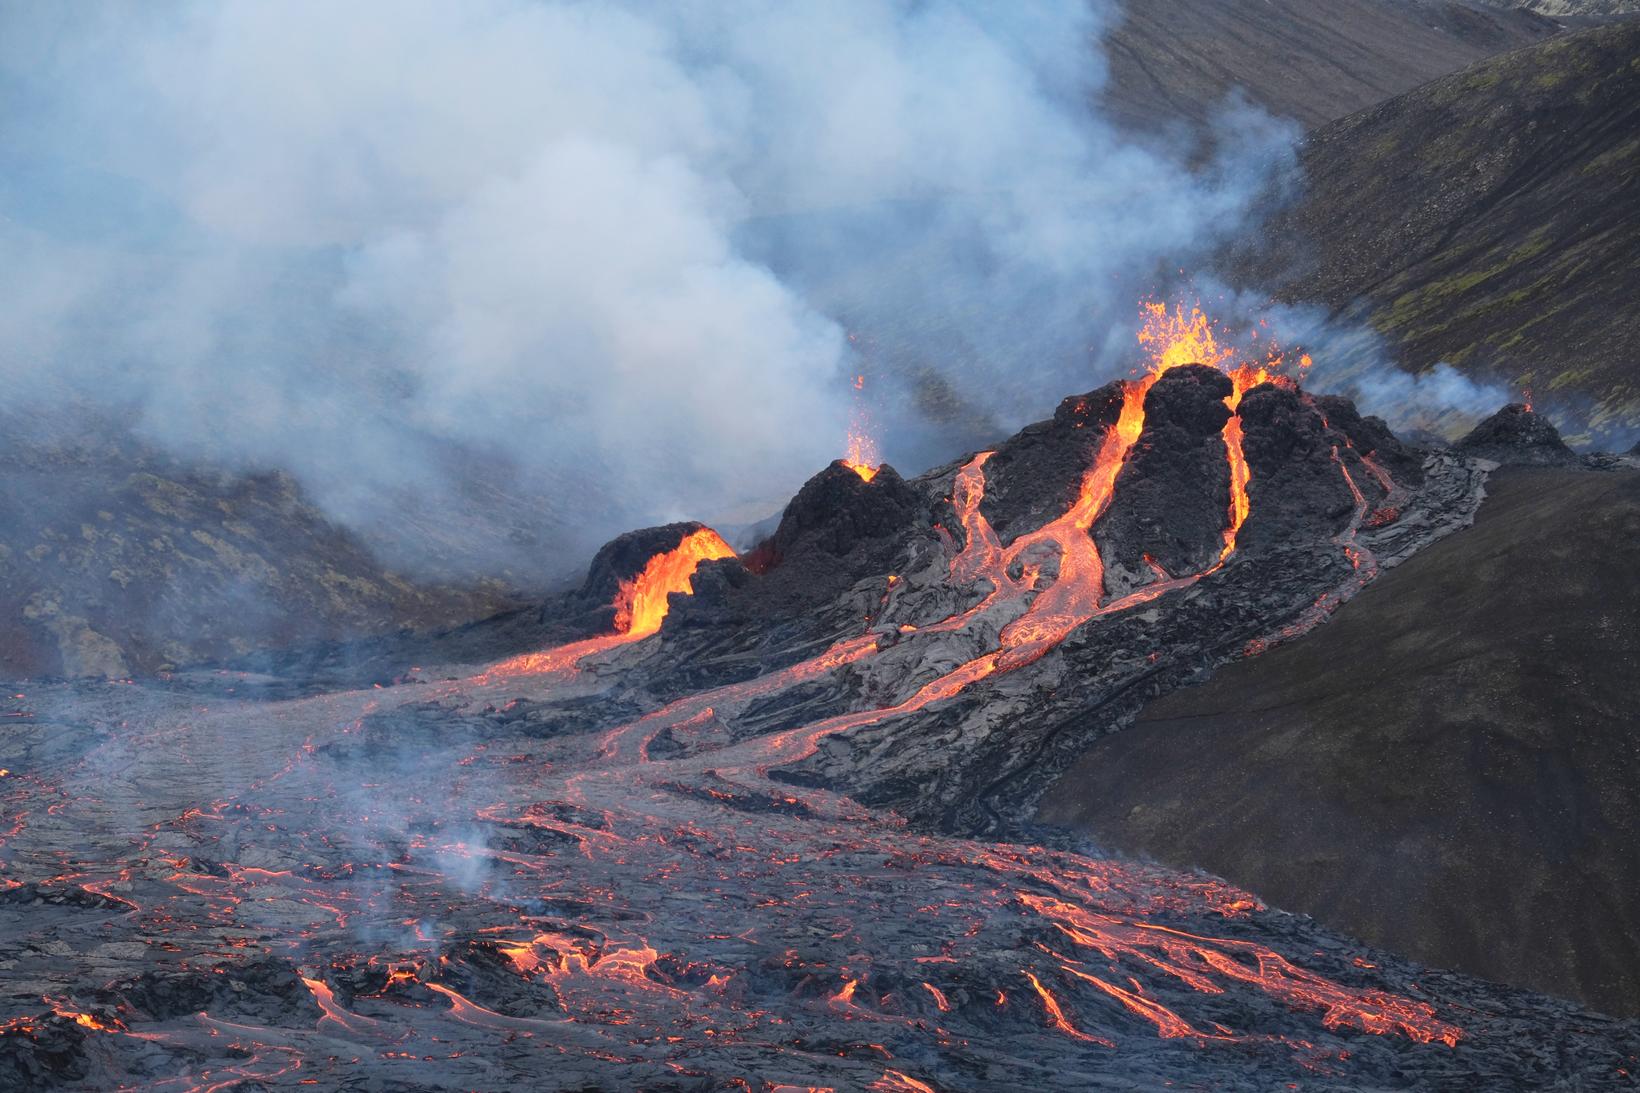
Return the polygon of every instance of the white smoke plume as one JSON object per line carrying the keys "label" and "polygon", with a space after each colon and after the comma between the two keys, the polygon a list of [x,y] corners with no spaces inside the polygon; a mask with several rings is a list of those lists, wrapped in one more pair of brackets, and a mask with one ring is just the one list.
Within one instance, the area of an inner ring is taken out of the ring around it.
{"label": "white smoke plume", "polygon": [[760,515],[842,450],[855,374],[867,376],[884,456],[912,472],[989,428],[1013,426],[1131,366],[1134,299],[1242,226],[1270,172],[1290,164],[1294,131],[1244,107],[1228,107],[1211,150],[1172,136],[1139,143],[1099,117],[1100,34],[1117,12],[1082,0],[997,5],[957,0],[688,4],[395,0],[194,4],[0,4],[0,83],[9,105],[0,124],[0,372],[13,408],[87,406],[127,416],[145,439],[212,462],[292,470],[328,508],[404,561],[443,541],[476,570],[550,543],[562,549],[523,563],[558,570],[621,527],[686,516]]}
{"label": "white smoke plume", "polygon": [[1213,292],[1213,310],[1246,321],[1264,323],[1280,344],[1303,348],[1315,361],[1305,380],[1307,387],[1319,392],[1345,395],[1353,399],[1362,413],[1380,416],[1397,432],[1420,430],[1454,439],[1520,395],[1499,382],[1468,376],[1447,362],[1437,362],[1419,372],[1410,372],[1397,365],[1390,347],[1370,325],[1348,318],[1335,318],[1317,305],[1280,305],[1248,293],[1236,293],[1215,282]]}

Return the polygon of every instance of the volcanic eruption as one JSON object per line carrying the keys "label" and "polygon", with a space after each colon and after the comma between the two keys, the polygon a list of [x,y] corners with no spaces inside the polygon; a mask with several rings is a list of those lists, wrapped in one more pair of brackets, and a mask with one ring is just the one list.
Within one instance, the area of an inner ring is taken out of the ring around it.
{"label": "volcanic eruption", "polygon": [[[866,482],[870,482],[876,474],[880,462],[876,443],[872,436],[869,415],[863,405],[857,401],[851,413],[844,464]],[[865,384],[864,375],[855,377],[852,386],[856,393],[863,391]]]}
{"label": "volcanic eruption", "polygon": [[[693,576],[702,561],[735,557],[735,551],[712,529],[697,525],[683,525],[654,530],[664,538],[675,536],[675,545],[659,549],[640,560],[641,567],[628,576],[618,576],[611,608],[613,612],[613,631],[537,653],[525,654],[494,666],[492,673],[533,673],[571,670],[585,657],[647,638],[659,631],[669,609],[671,595],[691,595]],[[626,553],[619,541],[604,550],[607,555]],[[602,555],[594,564],[595,574],[600,560],[607,566],[617,561]],[[646,544],[652,545],[654,536],[644,536]],[[588,581],[589,586],[597,582],[596,575]]]}
{"label": "volcanic eruption", "polygon": [[[793,499],[749,568],[712,529],[688,522],[627,533],[597,552],[582,586],[539,609],[539,630],[569,637],[479,669],[429,669],[401,684],[277,701],[238,697],[216,676],[158,689],[39,686],[27,694],[31,735],[3,783],[6,877],[0,913],[11,917],[12,1010],[0,1032],[0,1062],[31,1084],[211,1089],[252,1082],[384,1083],[457,1090],[544,1071],[559,1088],[984,1088],[1009,1079],[1045,1089],[1087,1089],[1118,1063],[1128,1083],[1379,1085],[1452,1079],[1531,1083],[1546,1047],[1590,1074],[1640,1049],[1636,1033],[1542,998],[1411,966],[1274,911],[1224,882],[1031,841],[1030,804],[1088,737],[1120,728],[1139,700],[1319,622],[1393,557],[1462,525],[1478,503],[1485,471],[1457,451],[1419,457],[1345,403],[1309,396],[1279,350],[1243,362],[1197,308],[1147,306],[1137,375],[1064,400],[1051,420],[910,480],[861,448],[818,472]],[[141,732],[106,732],[141,702]]]}

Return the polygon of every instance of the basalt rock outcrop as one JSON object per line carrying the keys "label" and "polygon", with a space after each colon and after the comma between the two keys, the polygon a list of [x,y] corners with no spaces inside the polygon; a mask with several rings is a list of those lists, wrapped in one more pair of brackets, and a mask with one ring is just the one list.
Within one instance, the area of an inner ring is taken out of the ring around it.
{"label": "basalt rock outcrop", "polygon": [[1579,462],[1579,458],[1562,440],[1558,431],[1550,421],[1524,404],[1509,404],[1482,422],[1455,444],[1458,449],[1470,455],[1508,465],[1567,466]]}
{"label": "basalt rock outcrop", "polygon": [[1351,399],[1334,395],[1317,395],[1313,403],[1322,414],[1326,425],[1343,433],[1356,453],[1372,460],[1398,482],[1414,487],[1422,483],[1424,458],[1428,449],[1438,450],[1447,446],[1439,437],[1410,435],[1404,440],[1396,435],[1381,417],[1361,415]]}
{"label": "basalt rock outcrop", "polygon": [[1244,451],[1250,473],[1248,488],[1250,511],[1239,541],[1243,549],[1255,552],[1292,544],[1298,529],[1324,530],[1330,536],[1345,523],[1357,502],[1351,487],[1383,497],[1383,489],[1367,470],[1343,433],[1332,430],[1321,409],[1289,389],[1266,384],[1245,394],[1239,409],[1244,431]]}
{"label": "basalt rock outcrop", "polygon": [[1153,579],[1154,566],[1171,575],[1206,570],[1222,552],[1230,507],[1230,466],[1222,430],[1232,414],[1225,401],[1232,393],[1231,380],[1217,369],[1199,365],[1176,368],[1160,377],[1145,396],[1144,429],[1117,480],[1108,514],[1099,522],[1095,536],[1105,565],[1107,591],[1118,594]]}
{"label": "basalt rock outcrop", "polygon": [[889,465],[878,467],[869,481],[840,461],[833,463],[806,482],[786,508],[770,542],[770,568],[800,567],[820,578],[851,579],[873,565],[880,565],[899,537],[922,518],[925,505],[922,497]]}
{"label": "basalt rock outcrop", "polygon": [[[863,578],[889,573],[908,536],[929,533],[929,500],[885,463],[868,480],[839,460],[809,479],[786,507],[773,534],[749,553],[747,561],[759,575],[750,581],[730,572],[720,576],[718,570],[733,570],[737,564],[728,560],[713,563],[703,571],[703,583],[697,594],[726,620],[747,631],[773,628],[773,642],[798,647],[813,636],[828,633],[839,624],[838,611],[857,617],[863,609],[848,597],[848,590]],[[685,620],[699,618],[695,604],[680,604]]]}

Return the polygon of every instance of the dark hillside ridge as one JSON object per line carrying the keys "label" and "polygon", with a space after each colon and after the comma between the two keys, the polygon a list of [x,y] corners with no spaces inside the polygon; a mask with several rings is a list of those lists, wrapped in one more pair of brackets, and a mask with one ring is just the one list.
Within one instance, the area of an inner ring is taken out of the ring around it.
{"label": "dark hillside ridge", "polygon": [[1322,303],[1333,313],[1368,322],[1387,337],[1401,364],[1418,371],[1445,360],[1468,372],[1530,388],[1540,405],[1590,416],[1597,441],[1624,442],[1640,423],[1639,312],[1632,306],[1640,291],[1640,21],[1630,20],[1567,35],[1487,61],[1316,131],[1302,149],[1303,198],[1260,232],[1261,254],[1238,256],[1235,275],[1248,284],[1274,286],[1285,301]]}
{"label": "dark hillside ridge", "polygon": [[1640,14],[1640,0],[1480,0],[1478,1],[1500,9],[1525,9],[1556,18],[1571,19],[1591,19]]}
{"label": "dark hillside ridge", "polygon": [[1105,106],[1119,122],[1139,129],[1181,119],[1204,124],[1234,87],[1267,110],[1311,128],[1365,108],[1492,55],[1543,40],[1561,29],[1555,21],[1527,11],[1499,10],[1463,0],[1408,3],[1401,0],[1171,0],[1129,5],[1105,44],[1111,71]]}
{"label": "dark hillside ridge", "polygon": [[70,447],[13,442],[0,451],[0,632],[0,677],[84,676],[127,677],[299,643],[351,639],[409,628],[430,630],[493,614],[513,602],[499,585],[456,586],[414,581],[387,568],[367,546],[316,510],[292,478],[281,473],[229,474],[184,464],[130,443],[90,443]]}

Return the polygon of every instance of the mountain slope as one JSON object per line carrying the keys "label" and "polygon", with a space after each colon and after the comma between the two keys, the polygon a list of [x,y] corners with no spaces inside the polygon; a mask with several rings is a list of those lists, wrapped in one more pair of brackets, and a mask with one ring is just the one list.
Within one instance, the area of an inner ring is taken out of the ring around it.
{"label": "mountain slope", "polygon": [[1501,9],[1525,9],[1554,17],[1577,18],[1595,18],[1640,13],[1640,0],[1481,0],[1479,1]]}
{"label": "mountain slope", "polygon": [[1495,474],[1474,526],[1423,551],[1370,587],[1326,626],[1301,640],[1224,668],[1210,682],[1155,701],[1130,729],[1095,743],[1046,797],[1040,819],[1085,830],[1105,844],[1216,872],[1276,903],[1416,958],[1579,999],[1613,1013],[1640,1013],[1640,778],[1640,731],[1633,709],[1633,681],[1640,677],[1640,599],[1632,577],[1640,558],[1640,474],[1521,468]]}
{"label": "mountain slope", "polygon": [[64,446],[13,443],[0,453],[0,619],[0,676],[83,675],[117,677],[298,642],[352,637],[410,626],[441,626],[490,614],[508,601],[498,588],[423,585],[390,571],[356,538],[332,524],[306,500],[294,480],[282,474],[228,475],[188,466],[124,442]]}
{"label": "mountain slope", "polygon": [[1277,284],[1288,301],[1319,301],[1335,312],[1367,320],[1392,341],[1403,363],[1418,370],[1445,359],[1469,371],[1533,387],[1540,400],[1579,410],[1592,401],[1594,427],[1621,430],[1640,423],[1640,384],[1634,351],[1640,320],[1631,303],[1640,287],[1640,22],[1630,21],[1572,34],[1491,60],[1318,130],[1303,149],[1304,198],[1262,232],[1269,249],[1240,268],[1248,283]]}
{"label": "mountain slope", "polygon": [[1364,108],[1494,54],[1542,40],[1559,30],[1554,21],[1525,11],[1498,11],[1463,2],[1406,3],[1399,0],[1170,0],[1166,3],[1130,4],[1105,43],[1111,71],[1106,106],[1121,121],[1140,128],[1179,118],[1204,123],[1232,88],[1239,88],[1269,111],[1313,127]]}

